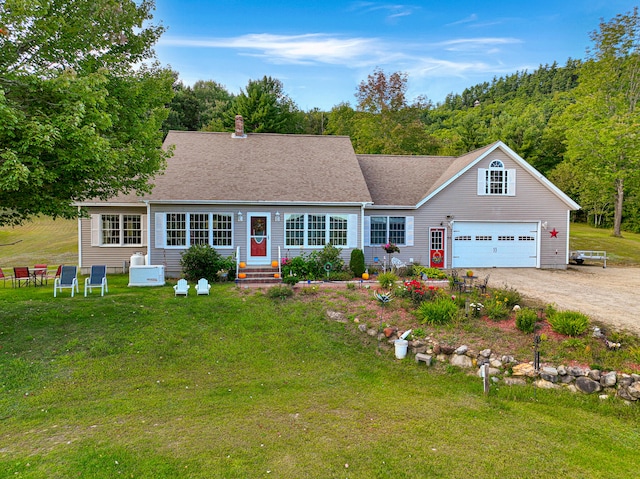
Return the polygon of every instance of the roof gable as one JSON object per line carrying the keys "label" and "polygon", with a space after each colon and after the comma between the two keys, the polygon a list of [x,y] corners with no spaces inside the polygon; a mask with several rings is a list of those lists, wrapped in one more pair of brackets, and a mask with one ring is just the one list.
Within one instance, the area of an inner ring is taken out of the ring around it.
{"label": "roof gable", "polygon": [[457,157],[418,156],[357,155],[375,206],[384,207],[420,207],[485,158],[499,148],[525,170],[540,182],[553,194],[557,196],[572,209],[579,209],[579,205],[565,194],[522,158],[500,140],[489,145]]}

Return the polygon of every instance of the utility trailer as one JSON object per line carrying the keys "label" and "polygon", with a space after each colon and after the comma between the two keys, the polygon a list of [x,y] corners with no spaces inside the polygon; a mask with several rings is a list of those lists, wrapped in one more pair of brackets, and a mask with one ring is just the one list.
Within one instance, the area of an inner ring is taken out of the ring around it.
{"label": "utility trailer", "polygon": [[606,251],[580,250],[570,252],[570,259],[579,265],[583,264],[585,260],[590,260],[603,261],[603,268],[606,268]]}

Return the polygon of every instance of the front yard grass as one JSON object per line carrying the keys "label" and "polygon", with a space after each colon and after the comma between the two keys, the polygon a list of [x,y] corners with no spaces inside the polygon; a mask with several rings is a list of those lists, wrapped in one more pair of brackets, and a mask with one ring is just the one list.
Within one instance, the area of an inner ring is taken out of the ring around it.
{"label": "front yard grass", "polygon": [[[376,339],[354,332],[354,322],[343,323],[326,320],[323,295],[298,295],[287,300],[271,299],[260,291],[240,290],[229,284],[214,284],[209,297],[174,298],[172,288],[127,288],[127,276],[109,275],[109,295],[70,298],[68,292],[55,300],[49,288],[0,289],[0,477],[53,478],[81,477],[204,478],[304,477],[407,478],[633,477],[637,472],[637,452],[640,448],[640,408],[617,401],[527,387],[492,387],[489,397],[483,396],[481,380],[452,368],[426,368],[408,360],[396,361],[391,350],[377,354]],[[370,310],[361,308],[354,314],[369,314],[372,321],[379,311],[373,302]],[[332,308],[341,305],[340,293],[327,294]],[[346,300],[353,302],[354,291],[348,291]]]}

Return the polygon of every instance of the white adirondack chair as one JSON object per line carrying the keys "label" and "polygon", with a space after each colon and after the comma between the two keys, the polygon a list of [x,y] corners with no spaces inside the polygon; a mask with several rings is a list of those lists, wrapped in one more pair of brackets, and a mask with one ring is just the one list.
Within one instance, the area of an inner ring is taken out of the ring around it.
{"label": "white adirondack chair", "polygon": [[186,297],[190,288],[190,285],[188,284],[186,279],[180,279],[174,287],[175,295],[176,296],[180,295],[184,295]]}
{"label": "white adirondack chair", "polygon": [[211,286],[206,278],[200,278],[196,286],[196,289],[197,295],[209,295],[209,290],[210,292]]}

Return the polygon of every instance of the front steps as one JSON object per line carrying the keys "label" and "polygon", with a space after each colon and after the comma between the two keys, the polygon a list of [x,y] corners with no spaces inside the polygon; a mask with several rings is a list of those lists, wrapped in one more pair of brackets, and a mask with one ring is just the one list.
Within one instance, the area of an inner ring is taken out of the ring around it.
{"label": "front steps", "polygon": [[[237,277],[235,282],[239,285],[250,283],[269,284],[278,284],[282,283],[282,279],[274,276],[279,274],[279,272],[278,267],[266,266],[248,266],[243,268],[239,268]],[[244,278],[240,278],[240,274],[244,273],[247,276]]]}

